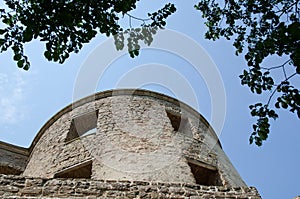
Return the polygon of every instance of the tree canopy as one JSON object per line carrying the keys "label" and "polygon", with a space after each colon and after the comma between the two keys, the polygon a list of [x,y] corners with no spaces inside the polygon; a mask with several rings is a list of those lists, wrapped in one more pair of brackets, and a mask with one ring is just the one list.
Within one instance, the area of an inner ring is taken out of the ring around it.
{"label": "tree canopy", "polygon": [[[236,55],[244,54],[248,67],[240,76],[242,85],[247,85],[253,93],[260,94],[265,91],[271,91],[269,99],[264,103],[257,103],[248,107],[251,109],[251,115],[258,118],[256,124],[253,125],[253,132],[250,137],[250,143],[254,142],[260,146],[264,140],[266,140],[270,131],[270,124],[269,119],[275,119],[279,117],[270,104],[276,93],[277,97],[275,104],[276,108],[288,109],[300,118],[300,98],[299,89],[290,82],[291,78],[300,75],[300,23],[299,19],[300,11],[300,5],[299,1],[283,0],[268,1],[260,0],[226,0],[222,3],[212,0],[202,0],[194,7],[202,13],[202,17],[206,19],[205,25],[209,28],[204,37],[214,40],[224,37],[229,40],[233,40],[233,45],[236,50]],[[276,55],[284,58],[284,61],[277,66],[264,66],[263,62],[267,57]],[[272,75],[272,70],[282,70],[283,78],[279,79]],[[287,74],[286,67],[293,67],[295,71],[291,74]]]}
{"label": "tree canopy", "polygon": [[[300,98],[299,89],[291,83],[292,78],[297,78],[300,72],[300,32],[299,9],[300,5],[299,1],[283,0],[272,0],[268,1],[260,0],[201,0],[193,7],[201,13],[207,27],[206,39],[215,40],[223,38],[231,40],[238,56],[244,56],[248,67],[240,76],[242,85],[248,86],[252,92],[260,95],[264,92],[270,92],[269,98],[264,102],[260,102],[249,106],[251,115],[257,118],[257,122],[253,126],[253,130],[249,140],[259,146],[267,139],[270,131],[270,119],[277,119],[278,115],[275,110],[283,108],[295,113],[300,119]],[[78,53],[85,43],[90,42],[98,33],[114,37],[117,50],[123,49],[126,42],[131,57],[138,56],[140,47],[139,42],[143,42],[150,46],[153,39],[152,35],[160,28],[164,28],[168,17],[176,11],[175,5],[171,3],[166,4],[163,8],[152,13],[148,13],[148,19],[143,19],[130,15],[130,11],[136,9],[137,0],[105,0],[101,1],[93,0],[5,0],[7,8],[0,8],[0,15],[3,26],[0,30],[0,53],[10,49],[14,52],[13,57],[18,67],[28,70],[31,62],[24,52],[24,44],[36,39],[45,43],[44,57],[50,61],[62,63],[68,58],[70,53]],[[120,18],[125,17],[141,21],[140,27],[130,27],[126,29],[120,26]],[[280,56],[283,61],[276,66],[265,66],[264,60],[271,56]],[[272,73],[279,69],[283,74],[281,80]],[[294,72],[290,74],[286,71],[287,67],[292,68]],[[124,37],[125,33],[129,37]]]}
{"label": "tree canopy", "polygon": [[[9,9],[0,9],[0,16],[6,28],[0,29],[0,53],[12,48],[14,55],[13,59],[17,62],[18,67],[28,70],[30,66],[29,58],[24,54],[24,44],[36,39],[45,42],[45,49],[44,56],[50,61],[62,63],[68,58],[70,53],[77,53],[82,47],[84,43],[87,43],[99,33],[104,34],[107,36],[116,35],[124,31],[119,22],[121,16],[127,15],[131,18],[132,16],[127,13],[136,8],[137,0],[107,0],[103,1],[89,0],[68,0],[4,0]],[[128,43],[131,56],[138,55],[138,40],[142,40],[147,43],[151,43],[151,32],[155,31],[155,28],[163,28],[166,24],[165,19],[176,10],[174,4],[167,4],[161,9],[156,12],[148,14],[149,18],[148,23],[142,23],[140,29],[130,29],[124,30],[131,33]],[[121,49],[124,38],[119,36],[115,38],[118,49]]]}

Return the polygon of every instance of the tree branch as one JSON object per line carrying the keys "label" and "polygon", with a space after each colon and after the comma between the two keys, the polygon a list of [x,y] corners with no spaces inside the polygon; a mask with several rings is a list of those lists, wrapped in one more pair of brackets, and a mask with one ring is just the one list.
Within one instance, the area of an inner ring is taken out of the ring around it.
{"label": "tree branch", "polygon": [[274,89],[268,100],[267,104],[265,105],[269,106],[271,100],[275,93],[276,93],[278,87],[279,88],[282,84],[282,83],[287,81],[296,75],[298,73],[295,73],[293,74],[288,77],[277,86],[276,89]]}
{"label": "tree branch", "polygon": [[125,14],[130,18],[137,19],[135,20],[143,21],[143,22],[151,20],[150,18],[146,18],[142,19],[144,18],[139,18],[131,15],[127,13]]}
{"label": "tree branch", "polygon": [[268,71],[273,70],[275,69],[284,67],[287,63],[291,61],[291,59],[288,60],[281,65],[268,68],[264,67],[262,67],[260,68]]}

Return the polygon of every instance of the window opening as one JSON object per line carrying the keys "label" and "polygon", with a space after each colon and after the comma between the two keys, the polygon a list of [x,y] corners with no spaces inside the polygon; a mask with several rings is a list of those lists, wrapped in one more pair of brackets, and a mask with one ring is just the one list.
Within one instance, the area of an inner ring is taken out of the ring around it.
{"label": "window opening", "polygon": [[212,166],[209,166],[205,167],[203,163],[203,166],[196,164],[192,162],[188,162],[189,167],[190,165],[191,171],[195,179],[197,184],[201,185],[212,186],[222,186],[222,182],[221,181],[220,176],[217,169],[207,168]]}
{"label": "window opening", "polygon": [[193,135],[189,121],[187,117],[183,117],[181,114],[177,114],[169,111],[166,111],[168,117],[174,130],[174,131],[178,131],[182,132],[185,136],[187,136],[191,138],[193,137]]}
{"label": "window opening", "polygon": [[21,171],[9,166],[0,166],[0,174],[13,175],[19,175],[23,172]]}
{"label": "window opening", "polygon": [[78,164],[63,170],[59,172],[54,175],[55,178],[91,178],[92,172],[92,161],[90,160],[83,163]]}
{"label": "window opening", "polygon": [[67,142],[74,139],[84,135],[88,135],[94,133],[96,133],[97,129],[97,125],[98,111],[94,111],[77,117],[72,120],[70,128],[67,136],[65,140]]}
{"label": "window opening", "polygon": [[174,130],[174,131],[178,131],[180,126],[181,120],[181,116],[182,115],[178,114],[168,111],[166,111],[168,117]]}

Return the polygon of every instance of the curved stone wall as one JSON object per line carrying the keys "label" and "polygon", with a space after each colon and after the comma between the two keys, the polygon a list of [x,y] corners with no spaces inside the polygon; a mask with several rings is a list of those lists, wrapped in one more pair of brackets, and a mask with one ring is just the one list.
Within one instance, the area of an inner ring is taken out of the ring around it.
{"label": "curved stone wall", "polygon": [[48,121],[38,134],[30,148],[30,155],[28,163],[23,175],[28,177],[49,178],[90,178],[94,180],[131,180],[155,182],[182,183],[189,183],[211,185],[246,186],[222,150],[216,135],[203,117],[190,107],[170,97],[154,92],[142,90],[119,90],[98,93],[78,101],[59,112]]}

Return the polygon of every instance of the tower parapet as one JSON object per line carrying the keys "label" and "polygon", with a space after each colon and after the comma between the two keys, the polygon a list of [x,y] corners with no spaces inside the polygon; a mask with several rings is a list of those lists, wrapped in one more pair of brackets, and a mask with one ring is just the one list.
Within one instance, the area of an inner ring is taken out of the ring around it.
{"label": "tower parapet", "polygon": [[[20,176],[15,178],[25,183],[23,187],[15,192],[15,196],[22,195],[33,197],[50,196],[59,197],[60,190],[65,190],[62,196],[76,196],[77,184],[88,184],[80,189],[81,196],[87,196],[87,192],[91,196],[108,197],[110,192],[115,196],[129,198],[141,197],[141,193],[145,193],[145,198],[172,197],[207,196],[207,198],[215,197],[260,198],[255,188],[248,188],[223,151],[217,136],[206,120],[197,112],[187,105],[173,98],[152,91],[123,89],[101,92],[82,99],[68,106],[56,114],[45,124],[37,135],[28,151],[28,156],[26,167]],[[59,184],[60,188],[50,193],[45,191],[54,184]],[[14,177],[1,176],[0,180],[9,179]],[[44,191],[33,194],[36,189]],[[25,184],[32,181],[29,187]]]}

